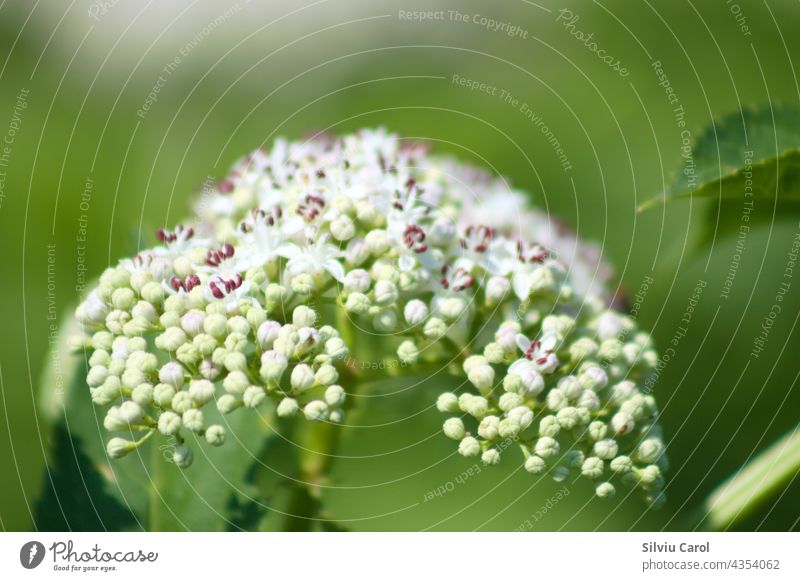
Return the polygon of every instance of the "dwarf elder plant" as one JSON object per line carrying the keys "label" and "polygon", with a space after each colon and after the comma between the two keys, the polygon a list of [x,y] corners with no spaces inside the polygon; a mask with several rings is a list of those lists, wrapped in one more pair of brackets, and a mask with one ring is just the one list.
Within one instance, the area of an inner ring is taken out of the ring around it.
{"label": "dwarf elder plant", "polygon": [[579,241],[573,232],[526,205],[525,196],[481,170],[430,154],[424,146],[382,131],[364,131],[338,138],[320,137],[302,142],[278,141],[270,151],[258,150],[242,160],[198,203],[194,216],[184,224],[157,231],[158,244],[106,270],[76,312],[89,365],[86,381],[93,403],[103,408],[110,463],[134,452],[148,439],[168,439],[170,470],[191,470],[197,446],[226,447],[228,419],[240,414],[272,413],[279,418],[347,429],[347,413],[364,381],[353,361],[378,358],[396,375],[447,373],[464,379],[461,388],[430,401],[443,415],[443,437],[452,439],[458,453],[492,466],[502,461],[523,463],[526,472],[572,482],[576,476],[592,480],[597,497],[610,498],[621,486],[638,490],[648,504],[660,506],[666,460],[654,397],[641,389],[658,362],[649,334],[639,331],[633,319],[609,306],[608,273],[597,248]]}

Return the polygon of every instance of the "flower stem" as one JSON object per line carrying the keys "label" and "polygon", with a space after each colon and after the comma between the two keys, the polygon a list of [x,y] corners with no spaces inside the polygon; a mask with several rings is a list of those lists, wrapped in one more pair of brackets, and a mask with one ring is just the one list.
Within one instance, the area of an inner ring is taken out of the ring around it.
{"label": "flower stem", "polygon": [[771,445],[755,458],[746,464],[720,485],[707,499],[705,505],[705,514],[701,522],[706,521],[711,530],[727,530],[749,515],[765,502],[772,498],[782,488],[800,472],[800,424],[793,429]]}

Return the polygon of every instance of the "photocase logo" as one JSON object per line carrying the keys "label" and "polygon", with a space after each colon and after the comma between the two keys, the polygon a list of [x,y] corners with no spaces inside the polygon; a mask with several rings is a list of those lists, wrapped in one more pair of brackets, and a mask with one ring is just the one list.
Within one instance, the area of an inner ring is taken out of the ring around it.
{"label": "photocase logo", "polygon": [[20,551],[20,561],[23,567],[27,569],[33,569],[40,565],[45,556],[45,548],[43,544],[37,541],[31,541],[23,545]]}

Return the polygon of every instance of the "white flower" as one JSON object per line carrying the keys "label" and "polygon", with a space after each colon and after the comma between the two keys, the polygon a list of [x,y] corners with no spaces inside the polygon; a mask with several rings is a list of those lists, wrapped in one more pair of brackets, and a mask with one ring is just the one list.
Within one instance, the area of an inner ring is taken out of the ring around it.
{"label": "white flower", "polygon": [[530,340],[522,334],[518,334],[516,338],[517,345],[523,353],[523,357],[512,364],[509,368],[509,373],[518,373],[520,376],[525,370],[529,370],[532,367],[541,373],[548,374],[553,372],[558,367],[559,363],[558,359],[554,352],[559,342],[556,334],[549,334],[545,335],[540,339]]}
{"label": "white flower", "polygon": [[320,236],[314,244],[310,244],[304,247],[293,246],[286,249],[286,255],[289,259],[287,266],[287,272],[291,275],[305,273],[313,275],[317,275],[327,272],[337,281],[342,282],[345,276],[344,269],[338,258],[342,256],[341,250],[332,244],[328,243],[326,236]]}

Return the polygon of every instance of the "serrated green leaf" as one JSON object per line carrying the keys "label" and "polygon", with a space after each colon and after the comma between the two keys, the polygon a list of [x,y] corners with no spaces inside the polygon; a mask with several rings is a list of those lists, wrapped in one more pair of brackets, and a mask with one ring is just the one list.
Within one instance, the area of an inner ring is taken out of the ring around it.
{"label": "serrated green leaf", "polygon": [[[716,235],[725,235],[736,231],[740,225],[753,226],[787,214],[794,215],[800,210],[800,107],[790,105],[750,108],[730,114],[705,129],[696,141],[689,157],[685,157],[683,169],[691,168],[694,173],[681,171],[664,193],[640,206],[640,211],[679,199],[709,199],[719,201],[709,211],[706,228],[701,238],[705,243]],[[752,201],[752,207],[744,206]]]}

